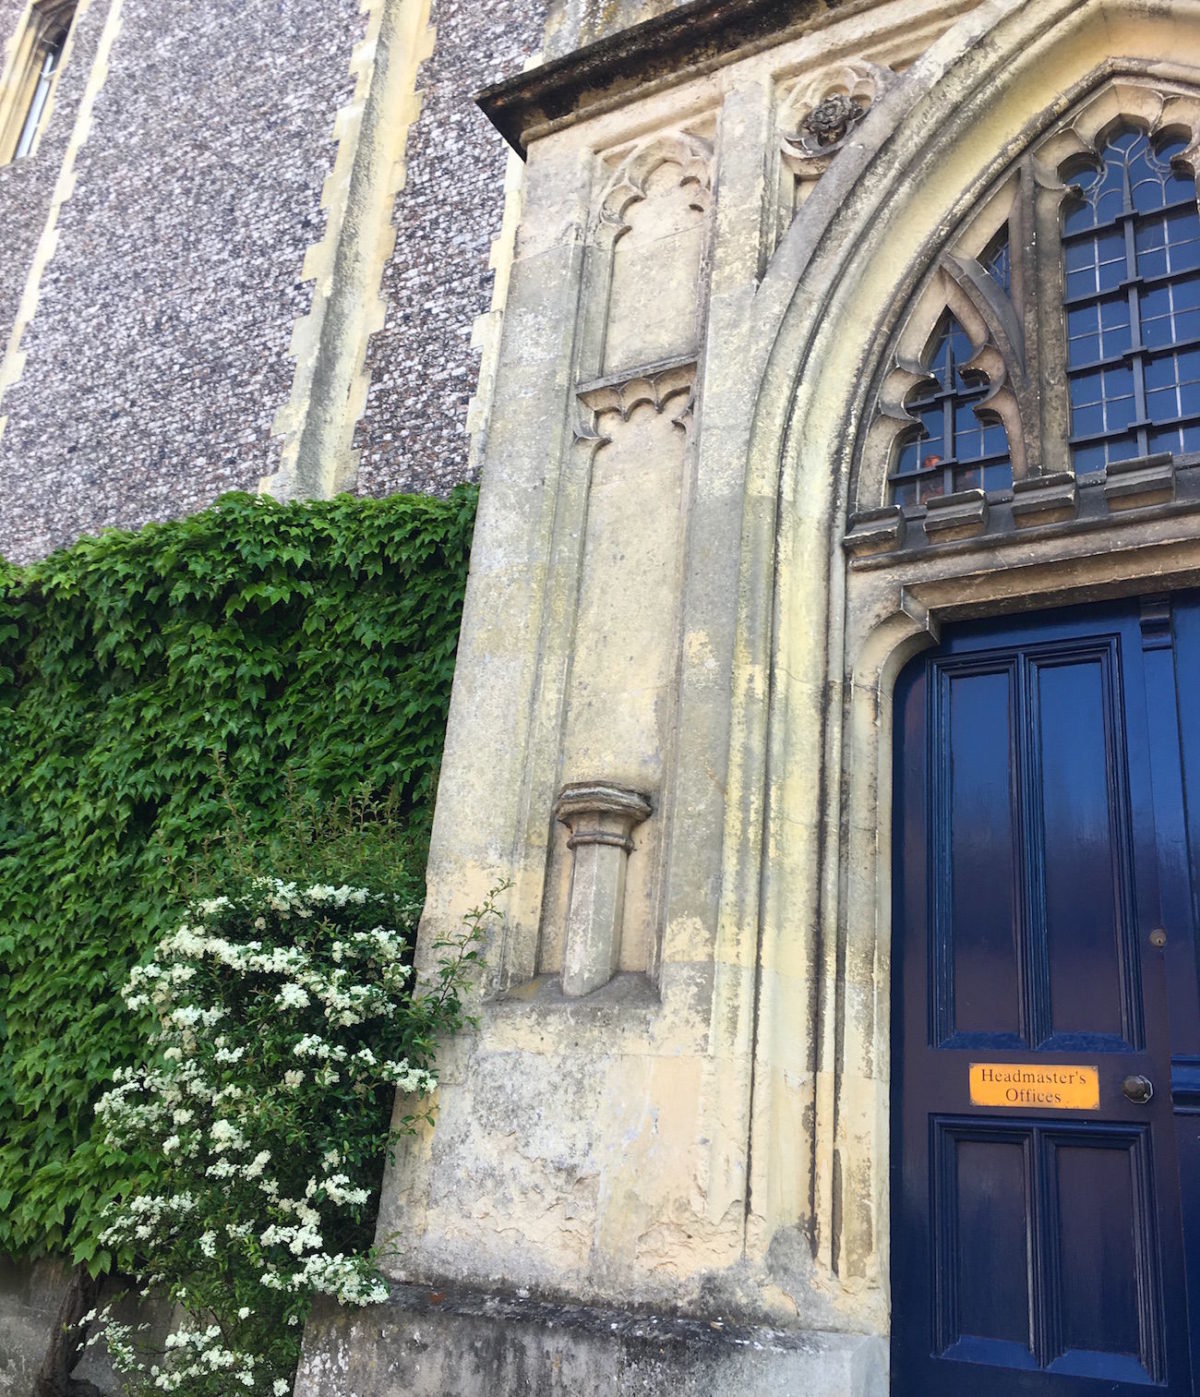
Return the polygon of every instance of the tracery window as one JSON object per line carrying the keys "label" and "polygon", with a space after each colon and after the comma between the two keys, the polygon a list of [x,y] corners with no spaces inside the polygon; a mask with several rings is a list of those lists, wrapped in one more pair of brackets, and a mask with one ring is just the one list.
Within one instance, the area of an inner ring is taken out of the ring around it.
{"label": "tracery window", "polygon": [[1136,470],[1148,500],[1153,470],[1200,464],[1200,225],[1196,180],[1200,135],[1200,94],[1117,78],[1097,90],[1074,114],[1043,136],[1000,178],[936,259],[909,303],[877,382],[874,413],[866,418],[855,496],[863,548],[893,547],[904,535],[903,521],[887,527],[882,516],[897,511],[934,541],[988,528],[989,503],[1016,527],[1075,513],[1079,486],[1100,482],[1102,507],[1127,508]]}
{"label": "tracery window", "polygon": [[1180,138],[1154,148],[1147,133],[1125,128],[1109,140],[1101,167],[1076,179],[1081,197],[1065,210],[1063,229],[1072,459],[1076,473],[1103,469],[1108,463],[1168,450],[1177,453],[1200,450],[1200,225],[1194,180],[1171,163],[1186,149]]}
{"label": "tracery window", "polygon": [[905,404],[909,414],[920,422],[920,433],[901,445],[892,482],[895,502],[914,505],[934,496],[969,488],[1000,489],[1012,484],[1012,472],[1005,429],[998,419],[979,410],[988,393],[987,377],[970,367],[975,352],[964,328],[949,312],[935,331],[929,362],[930,382],[918,386]]}

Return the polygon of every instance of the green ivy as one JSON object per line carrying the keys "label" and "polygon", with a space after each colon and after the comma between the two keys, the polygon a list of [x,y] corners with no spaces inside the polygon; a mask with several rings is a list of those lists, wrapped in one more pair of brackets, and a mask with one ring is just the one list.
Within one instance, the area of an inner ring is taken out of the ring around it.
{"label": "green ivy", "polygon": [[111,1261],[96,1242],[103,1203],[128,1186],[127,1162],[106,1147],[94,1124],[93,1103],[116,1070],[136,1062],[145,1029],[124,1010],[118,992],[130,969],[178,914],[196,870],[220,861],[232,810],[250,839],[261,839],[304,803],[385,802],[419,832],[427,823],[444,731],[476,495],[464,487],[445,500],[413,496],[290,504],[235,494],[191,518],[83,541],[26,570],[0,567],[0,1253],[68,1253],[98,1272]]}

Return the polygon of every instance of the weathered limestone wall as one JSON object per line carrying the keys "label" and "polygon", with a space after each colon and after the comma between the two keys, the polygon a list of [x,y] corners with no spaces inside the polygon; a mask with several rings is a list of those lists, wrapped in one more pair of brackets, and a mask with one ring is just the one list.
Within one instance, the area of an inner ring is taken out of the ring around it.
{"label": "weathered limestone wall", "polygon": [[26,1397],[32,1390],[34,1376],[45,1355],[52,1323],[60,1301],[64,1280],[62,1268],[46,1262],[30,1267],[0,1257],[0,1394],[4,1397]]}
{"label": "weathered limestone wall", "polygon": [[[437,1127],[407,1145],[387,1182],[381,1227],[397,1289],[380,1338],[332,1319],[310,1330],[301,1394],[476,1394],[498,1370],[522,1393],[642,1392],[644,1370],[662,1387],[687,1393],[694,1372],[749,1395],[793,1391],[876,1397],[887,1388],[891,684],[903,663],[957,617],[1198,581],[1195,490],[1186,469],[1148,481],[1138,507],[1105,513],[1102,489],[1081,487],[1047,524],[1028,529],[1007,501],[959,500],[953,529],[880,508],[886,464],[869,444],[900,329],[938,255],[979,254],[957,231],[1048,129],[1095,94],[1096,118],[1164,110],[1154,82],[1200,87],[1200,3],[990,0],[949,5],[887,0],[873,5],[782,5],[774,44],[718,26],[696,41],[658,22],[624,32],[618,59],[597,49],[491,91],[487,109],[528,155],[525,200],[504,322],[477,537],[435,832],[422,955],[503,878],[505,922],[489,949],[477,1032],[454,1043],[443,1068]],[[710,1349],[670,1324],[680,1315],[736,1335],[713,1372]],[[646,1371],[642,1323],[666,1334]],[[709,14],[760,11],[753,1],[713,0]]]}
{"label": "weathered limestone wall", "polygon": [[[562,1290],[588,1302],[687,1305],[705,1313],[866,1332],[883,1322],[879,1285],[853,1304],[814,1275],[800,1231],[817,1167],[803,1136],[814,1105],[816,1044],[800,1024],[779,1084],[784,1116],[767,1148],[776,1161],[794,1150],[776,1210],[763,1198],[752,1206],[793,1220],[747,1245],[757,940],[752,889],[730,880],[730,841],[754,843],[762,797],[747,790],[738,809],[729,789],[739,600],[747,596],[743,536],[758,366],[771,343],[754,301],[776,237],[780,142],[799,120],[789,99],[798,78],[836,83],[848,52],[885,67],[910,64],[953,18],[944,6],[884,5],[841,22],[822,5],[784,42],[614,109],[584,110],[529,142],[525,213],[512,275],[477,548],[431,866],[430,926],[444,925],[501,875],[514,878],[479,1037],[452,1054],[437,1128],[398,1175],[384,1229],[399,1228],[396,1274]],[[582,785],[610,842],[596,854],[577,813]],[[620,816],[614,791],[640,794],[652,813]],[[821,783],[819,746],[808,738],[804,780]],[[812,968],[803,960],[786,973],[802,984]]]}
{"label": "weathered limestone wall", "polygon": [[323,1310],[319,1319],[326,1339],[297,1385],[297,1397],[349,1392],[361,1397],[561,1397],[811,1397],[837,1397],[860,1392],[885,1397],[884,1388],[865,1386],[867,1374],[880,1358],[847,1336],[828,1336],[824,1341],[766,1328],[539,1302],[527,1298],[440,1291],[400,1286],[393,1293],[398,1305],[382,1319]]}
{"label": "weathered limestone wall", "polygon": [[[63,1263],[45,1258],[31,1265],[0,1256],[0,1397],[29,1397],[49,1346],[53,1327],[68,1281],[68,1269]],[[150,1323],[157,1338],[166,1335],[171,1315],[166,1305],[138,1305],[120,1296],[114,1282],[102,1289],[100,1304],[116,1299],[118,1312],[127,1324]],[[111,1367],[102,1346],[94,1346],[86,1351],[72,1376],[86,1382],[105,1394],[119,1394],[124,1386]]]}

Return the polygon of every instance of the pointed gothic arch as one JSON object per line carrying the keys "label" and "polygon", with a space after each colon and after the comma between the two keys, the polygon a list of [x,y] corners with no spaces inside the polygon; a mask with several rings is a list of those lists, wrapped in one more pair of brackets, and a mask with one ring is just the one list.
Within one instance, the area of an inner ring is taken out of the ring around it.
{"label": "pointed gothic arch", "polygon": [[[856,142],[818,185],[778,247],[758,294],[763,369],[752,431],[742,555],[742,604],[730,790],[725,859],[730,870],[757,867],[761,847],[771,850],[773,876],[764,888],[731,876],[729,925],[753,909],[760,929],[761,1000],[754,1057],[763,1065],[752,1110],[752,1229],[765,1244],[792,1215],[802,1218],[814,1242],[815,1264],[833,1285],[876,1296],[881,1333],[887,1326],[888,1007],[891,687],[902,665],[955,618],[1035,606],[1200,580],[1200,548],[1181,523],[1151,531],[1123,519],[1119,545],[1101,554],[1094,533],[1065,530],[977,548],[971,531],[954,535],[943,557],[849,556],[842,550],[877,388],[905,316],[951,232],[988,208],[1015,157],[1091,99],[1098,130],[1120,115],[1122,87],[1139,90],[1148,71],[1185,92],[1200,81],[1200,6],[1188,1],[1148,20],[1144,8],[1093,0],[1048,0],[1035,6],[1009,4],[974,13],[940,40],[860,122]],[[796,1037],[816,1044],[811,1064],[813,1139],[790,1178],[783,1168],[792,1131],[777,1106],[770,1064],[785,1060]],[[979,313],[960,276],[947,276],[939,312],[960,296]],[[799,780],[794,771],[799,733],[820,755]],[[976,224],[977,261],[1004,220]],[[791,979],[798,965],[813,974],[811,986]],[[872,521],[889,550],[888,523]],[[810,563],[832,558],[828,575]]]}
{"label": "pointed gothic arch", "polygon": [[[1079,333],[1073,322],[1087,309],[1096,317],[1103,294],[1075,307],[1082,271],[1071,273],[1063,258],[1087,254],[1088,241],[1069,225],[1088,209],[1087,189],[1119,152],[1113,142],[1133,143],[1171,195],[1188,190],[1194,206],[1196,143],[1200,130],[1200,91],[1188,83],[1131,75],[1103,80],[1068,113],[1032,139],[984,199],[943,242],[893,334],[890,350],[877,370],[875,399],[861,428],[851,489],[852,517],[867,515],[875,532],[891,506],[897,545],[902,541],[907,507],[922,490],[939,496],[969,486],[996,489],[966,462],[953,479],[913,481],[901,495],[896,486],[897,456],[918,430],[910,406],[926,373],[918,347],[949,312],[965,325],[963,307],[971,312],[971,365],[988,385],[986,402],[1006,431],[1020,500],[1016,516],[1036,496],[1038,481],[1056,475],[1079,475],[1094,467],[1095,450],[1076,431],[1063,372],[1076,382]],[[1009,284],[1003,286],[986,263],[1003,235]],[[1123,447],[1125,456],[1148,455],[1147,441],[1162,435],[1143,431]],[[1111,292],[1116,291],[1120,270],[1113,266]]]}

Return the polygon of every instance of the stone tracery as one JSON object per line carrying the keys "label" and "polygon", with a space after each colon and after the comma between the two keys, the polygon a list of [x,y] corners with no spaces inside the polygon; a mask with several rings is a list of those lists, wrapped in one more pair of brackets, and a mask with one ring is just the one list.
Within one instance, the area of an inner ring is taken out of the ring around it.
{"label": "stone tracery", "polygon": [[[1035,142],[945,246],[914,297],[881,369],[874,407],[863,434],[855,509],[845,547],[861,555],[942,539],[1071,520],[1080,508],[1077,476],[1097,467],[1078,455],[1068,374],[1070,290],[1064,268],[1064,222],[1087,203],[1085,172],[1103,171],[1106,150],[1122,131],[1145,133],[1157,167],[1194,171],[1200,100],[1194,94],[1122,79],[1108,82],[1065,121]],[[920,444],[931,436],[933,398],[949,389],[937,381],[942,328],[951,322],[962,328],[956,348],[960,406],[978,414],[975,456],[949,457],[935,445],[923,453]],[[1164,464],[1145,445],[1154,435],[1140,432],[1139,449],[1107,464],[1112,483],[1099,476],[1105,510],[1174,498],[1174,464],[1165,462],[1171,488],[1164,487]],[[1003,426],[1012,463],[1012,482],[985,468],[1000,458],[994,427]]]}

